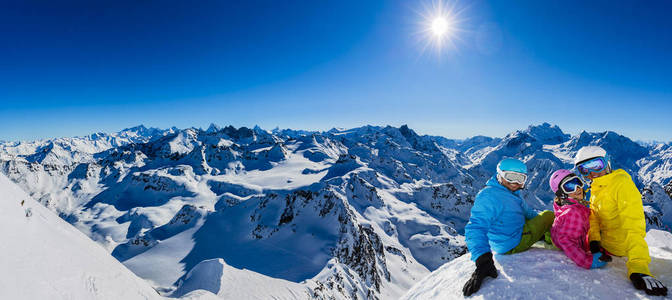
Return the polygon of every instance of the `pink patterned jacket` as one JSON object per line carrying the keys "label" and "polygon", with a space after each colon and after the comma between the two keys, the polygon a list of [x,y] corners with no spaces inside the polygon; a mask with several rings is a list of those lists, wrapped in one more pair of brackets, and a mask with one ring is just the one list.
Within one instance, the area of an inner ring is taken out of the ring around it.
{"label": "pink patterned jacket", "polygon": [[570,198],[571,199],[564,200],[567,204],[560,206],[554,202],[555,219],[551,229],[551,236],[554,244],[559,248],[564,251],[567,256],[575,262],[578,266],[589,269],[592,263],[592,254],[588,251],[587,238],[589,227],[589,217],[591,212],[589,208]]}

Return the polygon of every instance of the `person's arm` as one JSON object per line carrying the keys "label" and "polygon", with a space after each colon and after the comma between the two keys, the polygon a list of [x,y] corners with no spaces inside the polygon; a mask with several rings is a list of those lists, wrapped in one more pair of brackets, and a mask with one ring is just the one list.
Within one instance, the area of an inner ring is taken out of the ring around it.
{"label": "person's arm", "polygon": [[471,210],[471,214],[469,222],[465,228],[465,233],[467,246],[471,254],[471,260],[475,261],[476,269],[472,274],[470,278],[465,284],[463,288],[463,295],[468,296],[476,292],[480,289],[482,283],[486,277],[491,277],[496,278],[498,275],[492,256],[487,235],[494,221],[498,218],[502,208],[501,203],[496,200],[487,190],[483,190],[478,194]]}
{"label": "person's arm", "polygon": [[648,266],[651,259],[649,255],[648,246],[644,238],[646,234],[646,226],[641,195],[634,183],[630,178],[625,177],[621,180],[615,181],[616,197],[618,208],[620,223],[626,234],[625,239],[628,272],[628,276],[633,273],[639,273],[651,275]]}
{"label": "person's arm", "polygon": [[471,215],[468,223],[465,228],[465,238],[468,249],[471,254],[471,260],[475,261],[482,255],[491,251],[487,234],[491,226],[495,219],[499,214],[498,210],[491,196],[488,192],[485,191],[478,194],[471,210]]}
{"label": "person's arm", "polygon": [[592,241],[597,241],[598,243],[601,241],[600,226],[600,222],[598,213],[594,210],[592,206],[591,207],[591,212],[589,218],[590,227],[588,233],[589,237],[589,241],[594,242]]}
{"label": "person's arm", "polygon": [[648,246],[644,238],[646,225],[644,217],[643,206],[640,193],[630,178],[626,178],[618,187],[616,197],[622,228],[626,230],[626,235],[625,239],[627,260],[628,276],[636,288],[644,291],[649,295],[667,296],[667,288],[662,282],[651,276],[648,265],[651,261],[648,250]]}
{"label": "person's arm", "polygon": [[521,197],[523,210],[525,215],[525,219],[528,220],[529,220],[537,216],[538,216],[538,214],[535,210],[531,209],[525,200]]}

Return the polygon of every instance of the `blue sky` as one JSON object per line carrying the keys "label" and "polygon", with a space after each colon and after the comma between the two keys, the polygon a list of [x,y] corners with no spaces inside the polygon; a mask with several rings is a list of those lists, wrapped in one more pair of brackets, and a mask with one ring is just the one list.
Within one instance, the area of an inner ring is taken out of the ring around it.
{"label": "blue sky", "polygon": [[672,77],[672,19],[666,15],[672,8],[670,1],[515,1],[444,1],[460,9],[457,39],[440,52],[424,48],[422,16],[434,1],[143,1],[60,1],[56,3],[26,1],[0,4],[0,140],[22,140],[115,131],[141,124],[157,127],[206,127],[210,124],[324,130],[334,127],[354,127],[367,124],[399,126],[406,123],[419,133],[461,138],[477,135],[498,136],[542,122],[556,124],[569,133],[612,130],[635,139],[672,141]]}

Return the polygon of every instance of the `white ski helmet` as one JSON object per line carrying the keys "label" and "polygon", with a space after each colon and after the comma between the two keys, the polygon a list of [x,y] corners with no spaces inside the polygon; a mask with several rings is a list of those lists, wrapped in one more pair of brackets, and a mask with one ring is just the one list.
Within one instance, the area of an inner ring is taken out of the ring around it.
{"label": "white ski helmet", "polygon": [[607,154],[606,150],[598,146],[583,146],[577,153],[574,160],[574,165],[578,165],[583,162],[593,158],[600,157],[605,157],[606,159]]}

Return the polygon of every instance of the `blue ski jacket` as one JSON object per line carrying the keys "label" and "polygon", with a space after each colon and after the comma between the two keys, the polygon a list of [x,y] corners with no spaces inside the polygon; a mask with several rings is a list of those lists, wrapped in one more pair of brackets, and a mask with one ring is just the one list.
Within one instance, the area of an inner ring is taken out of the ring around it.
{"label": "blue ski jacket", "polygon": [[475,261],[480,256],[492,250],[498,253],[505,253],[517,246],[520,242],[524,223],[528,219],[536,217],[537,213],[529,207],[520,195],[520,191],[512,192],[499,183],[495,175],[487,182],[485,187],[476,196],[469,221],[465,228],[466,243],[471,255],[471,260]]}

